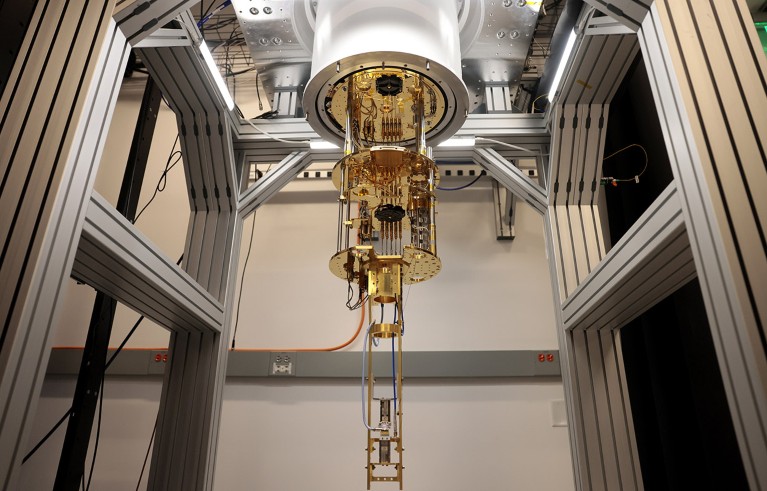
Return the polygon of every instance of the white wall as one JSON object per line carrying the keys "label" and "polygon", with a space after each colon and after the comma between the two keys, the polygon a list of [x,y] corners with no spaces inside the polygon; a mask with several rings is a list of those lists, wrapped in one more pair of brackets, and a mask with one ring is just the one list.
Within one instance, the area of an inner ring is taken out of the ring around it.
{"label": "white wall", "polygon": [[[548,401],[563,397],[559,381],[521,380],[446,382],[412,380],[406,383],[404,397],[404,489],[409,490],[439,491],[562,490],[573,489],[566,428],[552,427]],[[362,425],[359,382],[317,382],[290,384],[230,379],[226,388],[215,488],[221,490],[320,491],[365,489],[366,435]],[[379,484],[375,489],[393,490],[395,485]]]}
{"label": "white wall", "polygon": [[[105,383],[101,435],[91,491],[111,490],[109,491],[135,490],[153,429],[162,386],[162,377],[156,376],[148,378],[128,377],[107,377]],[[29,446],[36,444],[71,406],[76,381],[75,377],[49,377],[44,382]],[[28,491],[52,490],[66,426],[62,426],[36,454],[23,466],[19,490]],[[94,423],[89,452],[86,462],[86,481],[90,470],[96,430]],[[142,489],[146,488],[148,468],[142,480]]]}
{"label": "white wall", "polygon": [[[482,350],[557,349],[541,217],[526,206],[519,205],[514,242],[495,241],[490,187],[482,183],[465,191],[440,194],[438,223],[439,253],[444,265],[439,276],[407,292],[405,350]],[[563,399],[561,380],[531,378],[463,381],[409,380],[405,388],[405,490],[520,489],[563,490],[574,489],[566,428],[551,426],[550,402]],[[359,385],[357,381],[286,381],[229,379],[225,389],[216,490],[259,489],[270,491],[364,489],[365,436],[360,421]],[[358,324],[358,313],[345,310],[346,284],[329,273],[327,263],[335,248],[336,206],[329,181],[296,181],[257,212],[253,247],[245,278],[237,348],[333,347],[349,338]],[[106,378],[104,420],[93,489],[134,489],[151,431],[160,393],[160,379]],[[182,252],[188,213],[181,165],[170,171],[167,187],[137,224],[173,261]],[[142,89],[126,87],[121,95],[97,182],[97,191],[115,203]],[[71,283],[54,344],[74,346],[84,343],[94,293],[90,287]],[[73,390],[73,378],[48,378],[43,389],[30,448],[67,409]],[[162,108],[140,206],[151,196],[176,134],[174,115]],[[64,429],[23,468],[24,489],[49,489],[54,477]],[[139,329],[129,347],[167,347],[167,331],[148,322]],[[118,345],[138,315],[120,305],[111,344]],[[251,220],[245,222],[241,267],[247,250]],[[465,180],[444,180],[447,187]],[[360,350],[360,339],[347,349]]]}
{"label": "white wall", "polygon": [[[436,278],[405,289],[406,349],[416,351],[440,350],[557,349],[552,297],[543,240],[542,218],[528,206],[519,205],[516,224],[517,238],[513,241],[496,241],[493,221],[492,192],[489,182],[481,181],[474,187],[461,191],[440,193],[438,209],[438,252],[444,268]],[[243,291],[237,346],[266,348],[334,346],[347,338],[357,325],[357,314],[347,312],[345,305],[347,284],[328,272],[328,261],[335,252],[337,221],[336,193],[329,180],[295,181],[258,211],[255,218],[255,235]],[[241,256],[244,263],[252,221],[246,221]],[[445,186],[466,182],[467,178],[443,179]]]}

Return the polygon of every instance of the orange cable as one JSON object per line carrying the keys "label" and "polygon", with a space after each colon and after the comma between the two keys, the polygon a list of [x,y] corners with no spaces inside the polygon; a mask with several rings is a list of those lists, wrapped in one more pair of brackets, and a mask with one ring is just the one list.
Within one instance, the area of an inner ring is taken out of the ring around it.
{"label": "orange cable", "polygon": [[282,349],[260,348],[244,348],[232,350],[229,351],[256,352],[330,352],[339,350],[351,344],[360,334],[365,318],[365,310],[364,305],[360,307],[361,313],[360,320],[356,331],[352,337],[344,343],[334,347],[322,348],[300,348]]}
{"label": "orange cable", "polygon": [[[228,351],[243,352],[325,352],[336,351],[348,346],[357,339],[361,331],[365,318],[365,310],[364,305],[360,307],[361,313],[360,320],[357,328],[352,337],[342,344],[334,347],[320,348],[299,348],[283,349],[261,348],[241,348]],[[123,351],[129,350],[134,351],[167,351],[168,347],[156,348],[132,348],[124,347]],[[77,349],[81,350],[85,348],[81,346],[55,346],[51,349],[63,350],[68,349],[72,350]],[[110,347],[110,351],[117,348]]]}

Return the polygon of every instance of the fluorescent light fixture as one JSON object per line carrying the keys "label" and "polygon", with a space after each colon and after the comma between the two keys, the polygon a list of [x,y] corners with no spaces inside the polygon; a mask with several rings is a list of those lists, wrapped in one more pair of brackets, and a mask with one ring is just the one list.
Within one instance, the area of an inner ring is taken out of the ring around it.
{"label": "fluorescent light fixture", "polygon": [[558,66],[553,82],[548,94],[548,99],[551,103],[557,91],[566,66],[567,65],[577,37],[576,32],[572,30],[565,46],[563,55]]}
{"label": "fluorescent light fixture", "polygon": [[235,104],[221,75],[209,49],[203,40],[200,45],[200,50],[204,60],[206,62],[216,84],[229,110],[233,109]]}
{"label": "fluorescent light fixture", "polygon": [[340,147],[333,143],[322,140],[316,141],[310,141],[310,149],[315,150],[322,150],[339,149]]}
{"label": "fluorescent light fixture", "polygon": [[474,136],[469,138],[451,138],[436,145],[439,147],[475,147],[475,140]]}

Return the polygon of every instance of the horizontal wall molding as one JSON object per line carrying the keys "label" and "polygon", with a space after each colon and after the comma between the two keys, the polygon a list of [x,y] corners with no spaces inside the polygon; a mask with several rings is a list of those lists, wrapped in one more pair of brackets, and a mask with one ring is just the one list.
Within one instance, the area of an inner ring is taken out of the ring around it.
{"label": "horizontal wall molding", "polygon": [[[421,351],[403,352],[403,363],[407,379],[420,378],[452,378],[561,377],[559,350],[512,350],[508,351]],[[228,377],[275,378],[291,379],[302,378],[361,378],[361,352],[287,352],[294,364],[294,375],[270,375],[270,366],[278,352],[240,350],[229,352],[227,373]],[[169,361],[167,350],[144,349],[126,349],[115,359],[107,375],[136,376],[162,375]],[[77,348],[53,348],[47,370],[47,376],[77,375],[83,350]],[[374,353],[374,372],[385,378],[391,372],[391,354],[387,352]],[[110,356],[116,350],[110,349]]]}

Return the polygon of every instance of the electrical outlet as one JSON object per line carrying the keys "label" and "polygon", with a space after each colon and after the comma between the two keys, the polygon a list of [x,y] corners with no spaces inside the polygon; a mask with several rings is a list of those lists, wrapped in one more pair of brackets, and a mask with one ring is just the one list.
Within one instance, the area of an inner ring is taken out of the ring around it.
{"label": "electrical outlet", "polygon": [[296,352],[270,352],[269,376],[295,376],[296,372],[295,370],[296,356]]}

